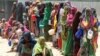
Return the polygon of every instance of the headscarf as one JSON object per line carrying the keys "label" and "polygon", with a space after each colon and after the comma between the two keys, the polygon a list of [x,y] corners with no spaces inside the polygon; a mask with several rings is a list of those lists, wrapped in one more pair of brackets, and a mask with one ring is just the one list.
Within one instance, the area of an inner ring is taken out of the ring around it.
{"label": "headscarf", "polygon": [[20,40],[20,44],[25,44],[25,38],[28,37],[29,42],[34,48],[35,43],[36,45],[36,40],[33,39],[30,32],[25,32],[21,38]]}
{"label": "headscarf", "polygon": [[72,25],[74,18],[75,14],[77,10],[75,7],[72,7],[70,13],[68,13],[67,18],[67,22],[68,26],[72,26]]}
{"label": "headscarf", "polygon": [[42,36],[41,36],[38,41],[40,44],[43,40],[45,43],[45,38]]}
{"label": "headscarf", "polygon": [[74,16],[77,11],[77,8],[73,7],[71,8],[71,12]]}
{"label": "headscarf", "polygon": [[34,46],[32,56],[34,56],[38,54],[41,54],[42,53],[44,48],[46,47],[44,43],[43,44],[39,44],[44,41],[45,41],[45,39],[42,35],[41,37],[39,37],[37,44]]}

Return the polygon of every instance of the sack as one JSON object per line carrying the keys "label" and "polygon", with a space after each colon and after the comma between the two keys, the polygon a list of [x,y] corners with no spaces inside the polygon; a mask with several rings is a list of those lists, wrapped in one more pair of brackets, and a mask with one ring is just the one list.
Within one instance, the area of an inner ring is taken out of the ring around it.
{"label": "sack", "polygon": [[78,29],[78,30],[75,34],[75,35],[77,38],[81,38],[82,37],[84,32],[82,28]]}
{"label": "sack", "polygon": [[8,39],[8,45],[11,46],[12,44],[11,38],[9,41]]}

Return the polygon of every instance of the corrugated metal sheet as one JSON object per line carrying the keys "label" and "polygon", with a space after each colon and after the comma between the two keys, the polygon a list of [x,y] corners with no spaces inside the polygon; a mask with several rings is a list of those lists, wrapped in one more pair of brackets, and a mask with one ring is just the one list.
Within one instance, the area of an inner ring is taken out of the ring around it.
{"label": "corrugated metal sheet", "polygon": [[45,1],[69,1],[80,2],[100,2],[100,0],[42,0]]}
{"label": "corrugated metal sheet", "polygon": [[17,0],[0,0],[0,9],[4,9],[6,11],[4,13],[0,13],[0,19],[4,17],[4,18],[8,19],[11,14],[11,10],[13,2]]}
{"label": "corrugated metal sheet", "polygon": [[100,2],[100,0],[70,0],[68,1],[72,1],[83,2]]}
{"label": "corrugated metal sheet", "polygon": [[100,2],[81,2],[77,1],[79,2],[71,2],[72,6],[74,6],[78,8],[80,12],[81,10],[82,12],[82,9],[86,7],[91,8],[95,8],[97,12],[97,15],[100,16]]}

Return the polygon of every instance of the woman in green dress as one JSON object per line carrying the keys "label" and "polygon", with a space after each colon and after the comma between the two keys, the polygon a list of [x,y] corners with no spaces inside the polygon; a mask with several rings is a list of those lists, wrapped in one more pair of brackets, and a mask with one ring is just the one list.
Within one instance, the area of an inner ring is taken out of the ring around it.
{"label": "woman in green dress", "polygon": [[42,35],[40,38],[39,36],[38,42],[36,44],[33,49],[32,56],[53,56],[52,52],[47,46],[45,42],[45,39]]}

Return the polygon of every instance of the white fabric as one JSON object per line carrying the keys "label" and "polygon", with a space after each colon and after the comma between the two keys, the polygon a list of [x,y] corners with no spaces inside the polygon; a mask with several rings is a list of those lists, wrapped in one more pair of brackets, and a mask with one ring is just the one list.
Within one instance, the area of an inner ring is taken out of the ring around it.
{"label": "white fabric", "polygon": [[59,18],[60,16],[60,20],[61,19],[64,13],[64,9],[62,7],[60,10],[59,16],[60,14]]}
{"label": "white fabric", "polygon": [[55,34],[55,30],[53,29],[51,29],[48,31],[49,35],[54,35]]}
{"label": "white fabric", "polygon": [[61,8],[59,14],[59,22],[61,18],[62,20],[62,16],[64,15],[64,10],[65,9]]}
{"label": "white fabric", "polygon": [[90,28],[88,31],[88,39],[92,39],[93,35],[93,32]]}

